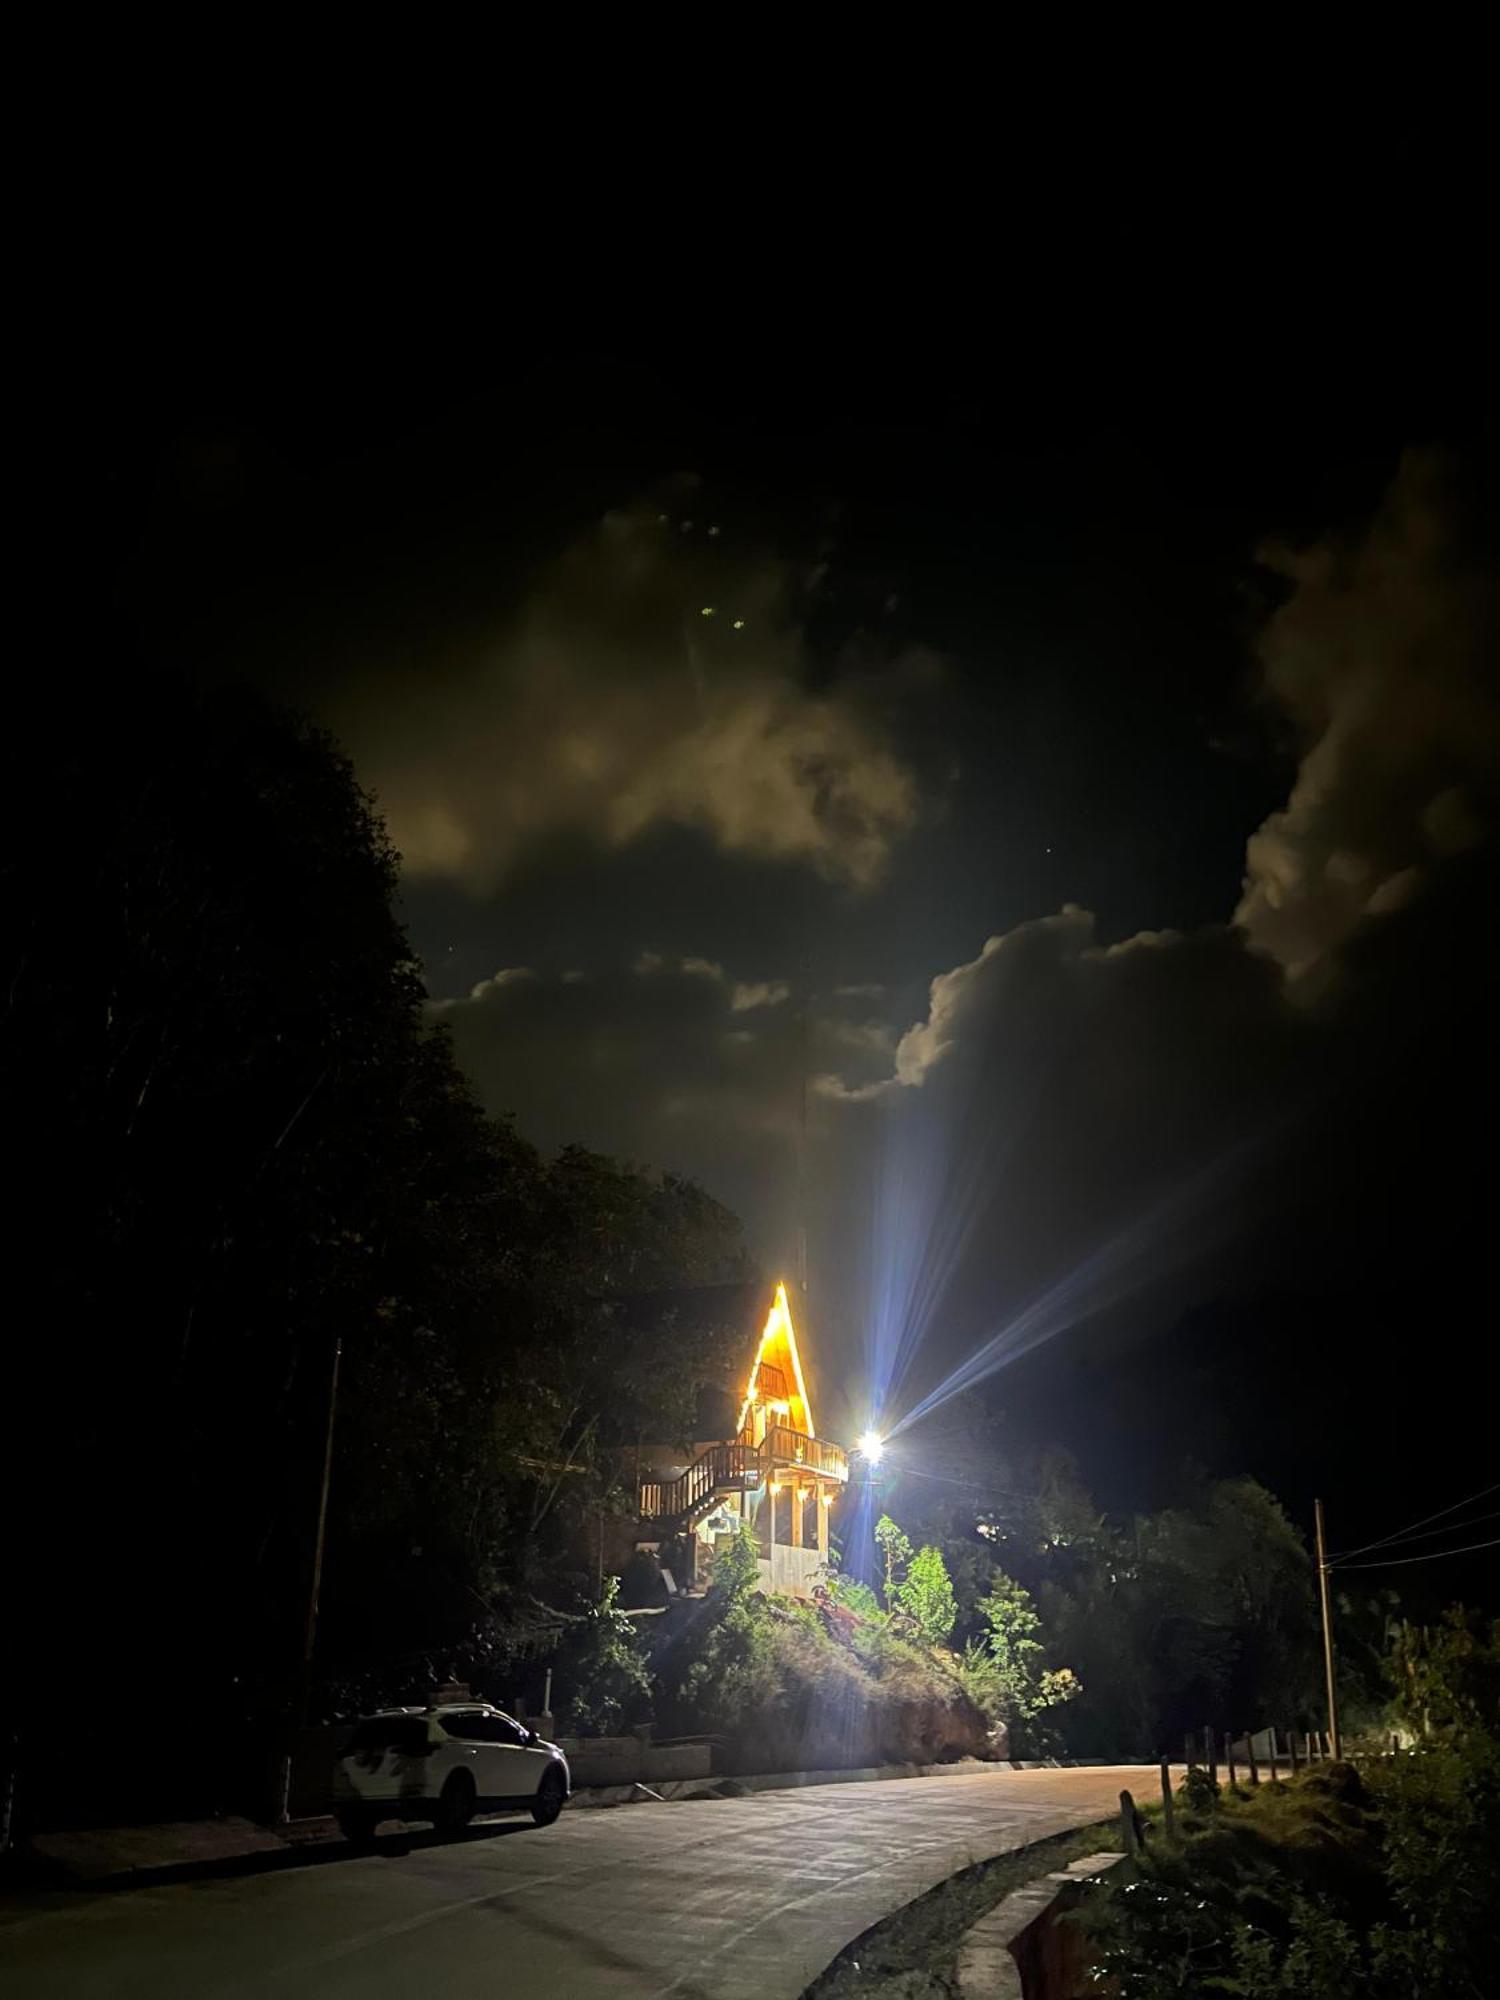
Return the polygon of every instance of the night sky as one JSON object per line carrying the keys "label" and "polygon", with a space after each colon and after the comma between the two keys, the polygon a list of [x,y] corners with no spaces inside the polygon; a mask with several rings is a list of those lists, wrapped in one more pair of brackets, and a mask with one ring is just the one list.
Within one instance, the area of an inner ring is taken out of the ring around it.
{"label": "night sky", "polygon": [[1493,1327],[1497,809],[1500,804],[1493,445],[1463,397],[1273,392],[1227,364],[1214,392],[1117,367],[1104,380],[963,364],[937,346],[853,365],[825,343],[768,354],[689,340],[623,349],[561,342],[446,371],[384,355],[206,352],[102,390],[81,522],[105,579],[99,655],[254,683],[324,719],[351,752],[405,857],[404,910],[435,1005],[484,1101],[548,1149],[572,1140],[693,1175],[739,1213],[767,1268],[791,1272],[804,1225],[823,1428],[899,1423],[965,1364],[1016,1434],[1057,1436],[1115,1505],[1160,1504],[1185,1460],[1263,1475],[1301,1516],[1319,1489],[1349,1537],[1380,1534],[1481,1484],[1496,1456],[1477,1390]]}

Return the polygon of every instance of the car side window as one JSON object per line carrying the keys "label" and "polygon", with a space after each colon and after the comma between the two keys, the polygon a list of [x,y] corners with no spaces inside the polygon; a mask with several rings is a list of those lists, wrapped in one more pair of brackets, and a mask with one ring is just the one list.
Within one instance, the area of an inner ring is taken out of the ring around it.
{"label": "car side window", "polygon": [[453,1734],[460,1736],[463,1740],[510,1746],[523,1746],[526,1740],[524,1729],[509,1718],[499,1714],[477,1714],[469,1716],[445,1718],[444,1726]]}
{"label": "car side window", "polygon": [[465,1713],[446,1714],[441,1717],[441,1727],[448,1736],[465,1741],[491,1741],[485,1726],[490,1719],[477,1711]]}
{"label": "car side window", "polygon": [[442,1727],[449,1736],[462,1741],[524,1747],[527,1735],[520,1725],[504,1715],[475,1711],[442,1716]]}
{"label": "car side window", "polygon": [[402,1756],[421,1756],[432,1746],[426,1719],[421,1716],[372,1717],[361,1722],[353,1732],[348,1745],[348,1755],[377,1757],[387,1752]]}

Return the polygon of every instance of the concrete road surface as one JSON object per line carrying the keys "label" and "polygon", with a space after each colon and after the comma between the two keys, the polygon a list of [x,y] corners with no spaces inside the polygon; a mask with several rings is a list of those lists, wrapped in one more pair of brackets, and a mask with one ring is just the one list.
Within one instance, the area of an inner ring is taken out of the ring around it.
{"label": "concrete road surface", "polygon": [[0,1903],[0,1991],[7,2000],[248,1996],[438,2000],[676,1996],[676,2000],[791,2000],[861,1931],[965,1865],[1114,1813],[1122,1786],[1147,1795],[1154,1769],[1116,1768],[1014,1771],[822,1786],[726,1799],[567,1812],[551,1829],[516,1820],[479,1825],[454,1842],[423,1838],[269,1873],[98,1893],[39,1891]]}

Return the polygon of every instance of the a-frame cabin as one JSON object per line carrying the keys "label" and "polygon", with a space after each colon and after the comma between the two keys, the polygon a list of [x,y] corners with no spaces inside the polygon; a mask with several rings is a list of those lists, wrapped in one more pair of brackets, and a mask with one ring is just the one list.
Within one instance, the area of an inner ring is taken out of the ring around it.
{"label": "a-frame cabin", "polygon": [[716,1545],[749,1523],[760,1547],[762,1589],[808,1596],[827,1565],[830,1509],[848,1480],[848,1456],[842,1446],[817,1436],[786,1285],[778,1282],[747,1369],[734,1436],[698,1442],[688,1463],[678,1466],[658,1455],[640,1486],[639,1546],[657,1548],[680,1590],[696,1589],[707,1577]]}

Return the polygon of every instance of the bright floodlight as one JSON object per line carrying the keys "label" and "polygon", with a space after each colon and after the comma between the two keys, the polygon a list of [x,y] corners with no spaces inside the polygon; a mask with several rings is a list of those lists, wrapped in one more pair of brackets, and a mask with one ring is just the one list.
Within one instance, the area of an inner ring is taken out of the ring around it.
{"label": "bright floodlight", "polygon": [[879,1462],[884,1448],[884,1441],[880,1434],[873,1430],[867,1430],[862,1436],[859,1443],[859,1450],[872,1466]]}

